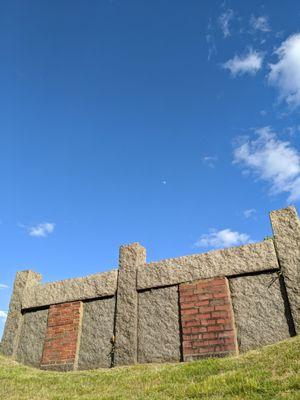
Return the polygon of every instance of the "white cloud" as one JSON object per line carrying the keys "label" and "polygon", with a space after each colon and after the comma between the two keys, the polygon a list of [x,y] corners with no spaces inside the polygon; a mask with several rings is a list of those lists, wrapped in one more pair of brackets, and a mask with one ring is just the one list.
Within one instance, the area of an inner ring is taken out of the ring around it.
{"label": "white cloud", "polygon": [[300,199],[300,155],[296,148],[293,147],[289,141],[282,141],[277,138],[276,134],[271,131],[270,126],[256,130],[257,138],[251,140],[245,139],[237,145],[234,151],[234,163],[240,164],[255,175],[259,179],[268,182],[270,186],[272,194],[288,193],[288,202],[296,201]]}
{"label": "white cloud", "polygon": [[253,14],[250,19],[250,24],[251,28],[255,31],[268,32],[272,31],[271,30],[269,25],[269,21],[267,16],[263,16],[255,17]]}
{"label": "white cloud", "polygon": [[9,287],[5,284],[1,284],[0,282],[0,289],[6,289]]}
{"label": "white cloud", "polygon": [[37,237],[46,237],[53,232],[55,228],[55,224],[54,223],[46,222],[45,223],[41,223],[35,226],[28,226],[20,224],[19,225],[20,227],[25,228],[30,236]]}
{"label": "white cloud", "polygon": [[256,215],[257,212],[256,209],[252,208],[250,209],[243,210],[245,211],[243,213],[245,218],[247,218],[247,219],[252,217]]}
{"label": "white cloud", "polygon": [[222,31],[225,38],[229,37],[231,34],[229,25],[234,16],[234,13],[232,9],[229,9],[220,15],[218,20]]}
{"label": "white cloud", "polygon": [[7,317],[7,312],[0,310],[0,318],[2,319],[6,319]]}
{"label": "white cloud", "polygon": [[250,49],[246,55],[240,56],[235,55],[234,57],[223,64],[223,68],[228,69],[233,76],[241,75],[246,73],[254,75],[261,69],[263,62],[263,54],[252,49]]}
{"label": "white cloud", "polygon": [[205,156],[202,158],[202,162],[206,165],[211,168],[214,168],[216,163],[218,159],[218,157],[216,156]]}
{"label": "white cloud", "polygon": [[198,248],[199,247],[222,248],[240,245],[250,243],[250,238],[248,234],[242,233],[237,232],[227,228],[222,230],[217,231],[216,229],[210,229],[210,233],[201,235],[195,244]]}
{"label": "white cloud", "polygon": [[278,57],[278,62],[274,64],[270,64],[270,68],[271,70],[268,76],[269,83],[278,88],[281,99],[285,100],[290,107],[295,108],[300,106],[300,33],[289,36],[287,40],[283,42],[279,48],[274,52]]}

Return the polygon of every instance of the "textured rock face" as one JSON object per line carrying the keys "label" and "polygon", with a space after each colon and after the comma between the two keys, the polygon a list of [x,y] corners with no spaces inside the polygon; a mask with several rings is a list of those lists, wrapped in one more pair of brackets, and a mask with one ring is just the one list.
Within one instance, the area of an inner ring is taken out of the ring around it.
{"label": "textured rock face", "polygon": [[117,273],[116,269],[108,272],[96,274],[81,278],[77,278],[45,284],[30,288],[26,292],[22,304],[23,309],[74,301],[77,300],[83,300],[115,295],[116,288],[117,286]]}
{"label": "textured rock face", "polygon": [[13,293],[10,302],[8,315],[2,339],[1,344],[1,352],[5,355],[11,356],[15,356],[17,351],[22,327],[23,320],[23,316],[21,312],[22,308],[22,302],[23,302],[26,290],[31,288],[38,284],[41,279],[41,275],[29,270],[25,271],[21,271],[17,272],[14,284]]}
{"label": "textured rock face", "polygon": [[[230,283],[235,321],[240,350],[244,351],[281,340],[295,334],[295,329],[300,330],[300,223],[295,208],[288,208],[270,213],[275,238],[239,247],[147,263],[145,249],[137,243],[120,247],[119,269],[85,277],[40,285],[41,276],[31,271],[25,271],[17,273],[0,351],[27,364],[61,370],[75,369],[77,365],[81,369],[86,369],[111,366],[112,362],[116,365],[128,365],[140,362],[176,361],[193,357],[213,346],[213,352],[229,352],[222,345],[236,345],[236,336],[228,292],[227,278]],[[46,349],[52,341],[51,352],[40,360],[44,340]],[[226,293],[218,288],[220,281],[226,282]],[[112,349],[111,338],[115,334],[114,356],[109,354]],[[180,297],[181,309],[179,313],[178,285],[184,293]],[[269,287],[271,280],[277,277],[276,271],[282,275]],[[54,310],[52,323],[50,310]],[[204,280],[215,281],[208,285]]]}
{"label": "textured rock face", "polygon": [[110,341],[113,335],[114,329],[115,298],[108,298],[84,303],[81,342],[79,352],[78,369],[88,369],[104,367],[111,367],[111,357],[109,354],[111,350],[112,346]]}
{"label": "textured rock face", "polygon": [[276,273],[271,274],[266,274],[253,276],[234,278],[229,280],[232,297],[232,301],[236,324],[239,347],[240,351],[247,351],[262,346],[274,343],[283,339],[290,337],[288,322],[285,316],[285,307],[283,298],[281,294],[279,278],[268,288],[271,282],[274,278],[278,278]]}
{"label": "textured rock face", "polygon": [[25,313],[22,327],[21,332],[19,344],[17,352],[17,360],[22,363],[36,367],[39,367],[41,361],[44,343],[44,340],[47,326],[48,308],[43,310],[33,311]]}
{"label": "textured rock face", "polygon": [[136,275],[138,265],[146,263],[146,249],[137,243],[130,245],[120,247],[119,268],[117,300],[116,325],[115,331],[116,333],[115,358],[116,365],[129,365],[137,362],[137,337],[138,303],[138,296],[136,288]]}
{"label": "textured rock face", "polygon": [[140,363],[155,362],[180,361],[181,356],[180,347],[179,309],[178,304],[178,286],[151,290],[139,293],[138,345],[138,360]]}
{"label": "textured rock face", "polygon": [[284,277],[291,309],[297,333],[300,333],[300,223],[295,207],[289,207],[287,208],[271,212],[270,217],[273,230],[276,249]]}
{"label": "textured rock face", "polygon": [[226,276],[279,268],[274,246],[272,239],[255,244],[251,244],[239,247],[222,250],[213,251],[205,254],[194,255],[150,263],[139,267],[138,271],[137,288],[142,289],[163,286],[201,279],[209,278],[221,275]]}

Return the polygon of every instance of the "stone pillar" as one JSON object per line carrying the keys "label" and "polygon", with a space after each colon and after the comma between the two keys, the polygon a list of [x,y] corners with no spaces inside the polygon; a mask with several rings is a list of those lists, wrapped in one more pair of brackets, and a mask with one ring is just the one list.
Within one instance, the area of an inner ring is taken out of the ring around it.
{"label": "stone pillar", "polygon": [[138,312],[138,295],[136,286],[137,274],[137,270],[138,266],[146,262],[146,250],[138,243],[134,243],[130,245],[122,246],[121,245],[119,257],[119,264],[116,313],[115,338],[115,365],[129,365],[137,362],[137,334]]}
{"label": "stone pillar", "polygon": [[29,270],[17,272],[15,279],[13,291],[10,302],[9,309],[2,340],[1,343],[1,351],[4,355],[16,357],[23,320],[22,309],[22,304],[24,297],[26,294],[26,289],[33,286],[38,285],[41,280],[42,276],[39,274]]}
{"label": "stone pillar", "polygon": [[295,207],[290,207],[271,212],[270,216],[274,237],[275,246],[280,266],[282,270],[293,319],[295,325],[296,333],[300,334],[300,222]]}

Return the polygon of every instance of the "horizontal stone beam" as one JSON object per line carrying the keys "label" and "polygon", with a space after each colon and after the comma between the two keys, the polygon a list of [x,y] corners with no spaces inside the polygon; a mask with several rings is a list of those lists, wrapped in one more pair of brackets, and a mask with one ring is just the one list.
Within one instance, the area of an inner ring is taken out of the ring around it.
{"label": "horizontal stone beam", "polygon": [[173,285],[198,279],[202,279],[211,278],[217,276],[227,276],[244,274],[279,268],[277,257],[272,239],[268,239],[261,242],[222,250],[217,250],[202,254],[198,254],[144,264],[139,266],[137,278],[137,290],[147,289],[164,286]]}
{"label": "horizontal stone beam", "polygon": [[117,284],[117,278],[118,270],[113,270],[108,272],[100,273],[80,278],[71,279],[44,284],[28,288],[24,294],[22,302],[22,309],[35,308],[79,300],[84,300],[115,295]]}

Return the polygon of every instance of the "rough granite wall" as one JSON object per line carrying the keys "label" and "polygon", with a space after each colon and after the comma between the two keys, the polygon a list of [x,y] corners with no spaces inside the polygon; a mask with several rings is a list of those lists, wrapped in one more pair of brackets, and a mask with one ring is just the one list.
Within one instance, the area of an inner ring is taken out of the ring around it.
{"label": "rough granite wall", "polygon": [[174,361],[180,361],[181,357],[180,345],[179,311],[178,300],[178,286],[166,287],[168,288],[155,289],[139,293],[139,306],[138,329],[138,362],[143,363],[151,362]]}
{"label": "rough granite wall", "polygon": [[[236,325],[238,342],[240,351],[247,351],[265,345],[271,344],[290,337],[289,326],[285,314],[285,307],[280,288],[280,282],[276,273],[251,276],[247,276],[230,279],[229,282]],[[269,287],[270,283],[275,279],[273,284]]]}
{"label": "rough granite wall", "polygon": [[[119,257],[119,269],[89,276],[44,284],[40,284],[41,276],[33,271],[21,271],[17,273],[0,349],[3,354],[16,358],[23,363],[39,366],[45,335],[48,312],[46,308],[67,308],[66,303],[80,302],[80,320],[77,325],[76,347],[72,368],[77,366],[81,369],[108,367],[112,365],[129,365],[138,362],[176,361],[182,359],[181,341],[206,340],[220,340],[219,336],[212,338],[203,335],[206,321],[202,312],[195,310],[198,292],[192,293],[186,308],[180,317],[178,295],[178,286],[194,283],[199,280],[220,278],[229,280],[240,351],[244,351],[281,340],[300,332],[300,222],[295,208],[289,207],[270,213],[274,237],[263,241],[233,248],[146,263],[146,249],[137,243],[121,246]],[[67,312],[60,320],[56,312],[57,322],[52,332],[57,340],[53,347],[53,353],[68,353],[70,342],[67,332],[74,332],[74,318]],[[202,332],[191,329],[192,338],[183,338],[180,325],[183,314],[197,314]],[[111,339],[114,334],[115,338],[113,356],[109,354],[112,349]],[[270,286],[271,282],[279,273],[280,277]],[[216,326],[209,329],[220,330],[221,326]],[[214,325],[223,325],[221,319]],[[206,311],[213,317],[211,313],[219,310]],[[59,335],[64,329],[64,336]]]}
{"label": "rough granite wall", "polygon": [[88,369],[104,367],[111,367],[111,357],[109,354],[111,350],[112,346],[110,341],[113,335],[114,331],[115,297],[86,302],[83,304],[83,316],[81,342],[79,352],[78,369]]}
{"label": "rough granite wall", "polygon": [[112,270],[107,272],[87,276],[81,278],[77,278],[37,285],[34,287],[29,287],[26,291],[24,298],[23,296],[22,307],[25,308],[33,308],[74,301],[91,299],[114,295],[117,287],[117,282],[118,270]]}
{"label": "rough granite wall", "polygon": [[291,310],[293,317],[295,330],[298,334],[300,331],[300,222],[295,207],[290,207],[283,209],[274,211],[270,213],[270,217],[274,234],[275,248],[276,246],[277,253],[283,273]]}
{"label": "rough granite wall", "polygon": [[19,344],[16,357],[19,362],[36,367],[39,367],[41,361],[47,324],[48,313],[48,309],[26,312],[23,317],[23,322],[20,337]]}
{"label": "rough granite wall", "polygon": [[138,266],[137,285],[138,290],[178,284],[199,279],[204,279],[222,275],[225,276],[258,272],[270,269],[277,269],[279,266],[272,238],[261,242],[232,248],[212,251],[202,254],[198,254],[153,262]]}
{"label": "rough granite wall", "polygon": [[24,271],[18,271],[15,278],[14,286],[12,295],[10,301],[8,314],[4,330],[0,348],[2,353],[6,355],[15,357],[17,352],[23,320],[22,310],[24,298],[26,297],[27,290],[34,286],[36,287],[39,283],[41,279],[41,275],[29,270]]}
{"label": "rough granite wall", "polygon": [[119,256],[119,270],[118,279],[117,302],[116,318],[115,331],[116,335],[115,348],[115,361],[116,365],[129,365],[137,362],[137,343],[138,339],[137,335],[138,313],[138,295],[136,287],[137,273],[137,267],[146,262],[146,249],[136,242],[131,245],[121,246]]}

